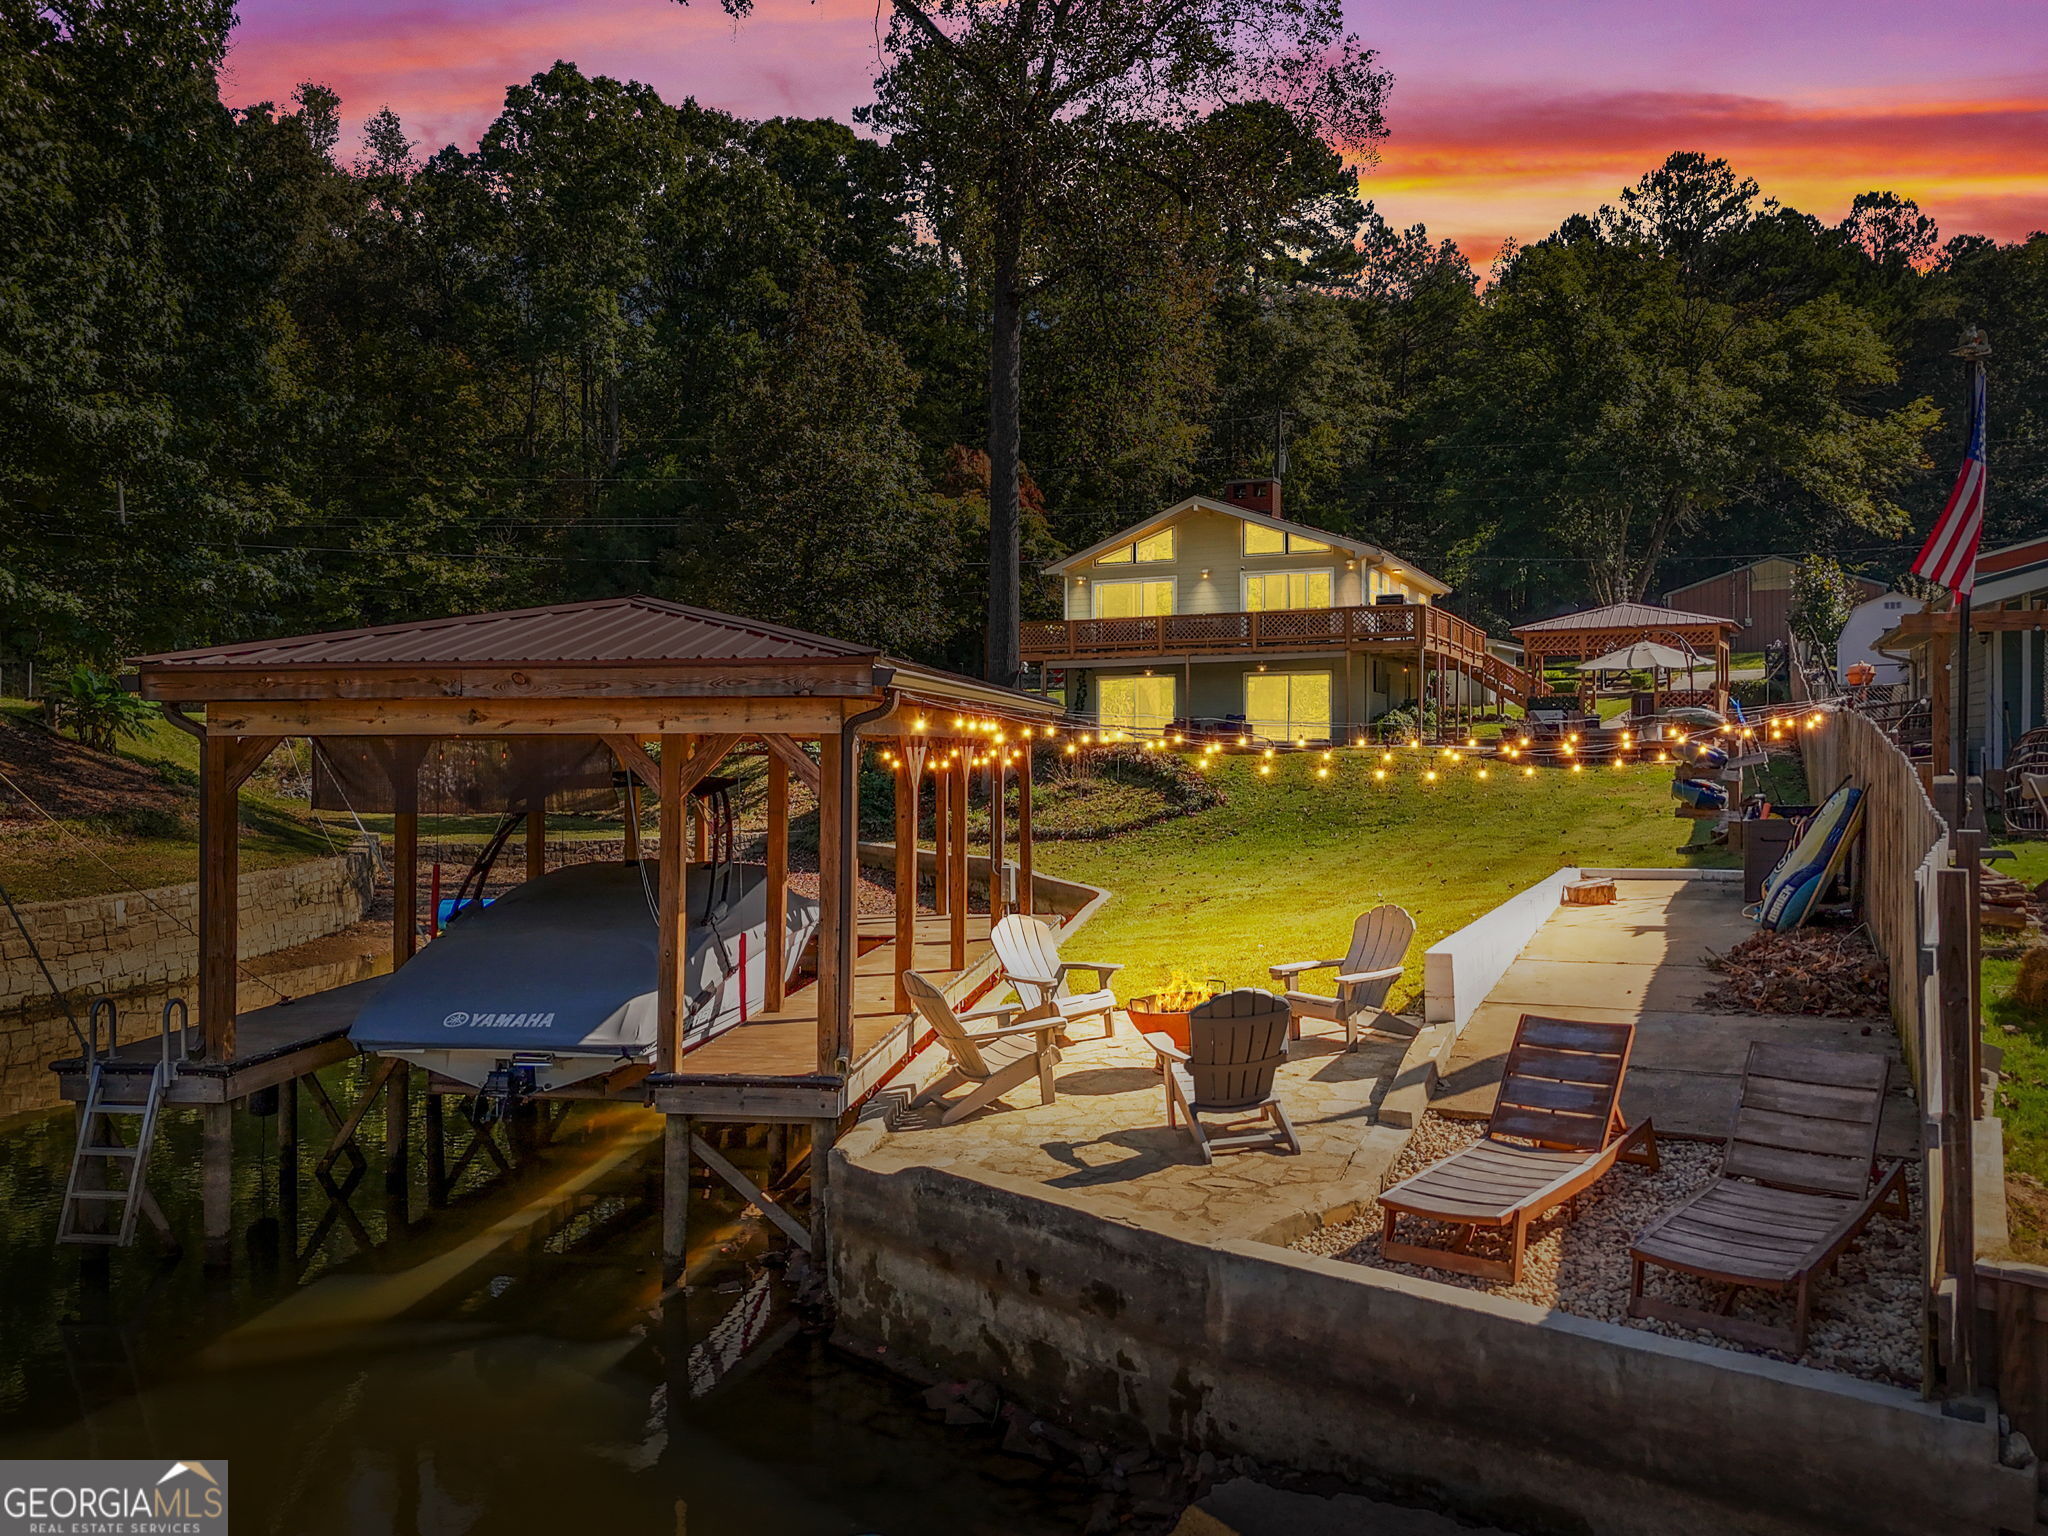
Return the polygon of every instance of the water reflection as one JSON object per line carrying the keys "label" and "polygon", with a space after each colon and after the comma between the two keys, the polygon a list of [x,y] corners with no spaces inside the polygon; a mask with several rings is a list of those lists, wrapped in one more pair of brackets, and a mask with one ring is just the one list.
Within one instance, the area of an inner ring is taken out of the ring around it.
{"label": "water reflection", "polygon": [[[364,1212],[380,1247],[355,1254],[344,1230],[303,1263],[292,1256],[316,1217],[310,1184],[296,1234],[277,1224],[275,1121],[237,1116],[237,1262],[232,1278],[207,1281],[195,1259],[167,1259],[143,1240],[122,1254],[51,1247],[72,1132],[66,1112],[17,1117],[0,1131],[0,1456],[208,1456],[231,1461],[238,1529],[305,1536],[360,1532],[453,1533],[604,1528],[669,1533],[1046,1533],[1078,1530],[1095,1490],[998,1452],[975,1432],[942,1428],[910,1387],[852,1365],[791,1328],[778,1298],[771,1321],[789,1341],[693,1399],[681,1361],[753,1287],[777,1292],[764,1226],[712,1191],[693,1203],[693,1289],[684,1303],[659,1306],[652,1191],[658,1128],[651,1114],[612,1105],[576,1109],[528,1163],[386,1241],[379,1212]],[[173,1110],[162,1124],[151,1184],[196,1253],[198,1116]],[[326,1075],[338,1103],[354,1095],[365,1069],[354,1063]]]}

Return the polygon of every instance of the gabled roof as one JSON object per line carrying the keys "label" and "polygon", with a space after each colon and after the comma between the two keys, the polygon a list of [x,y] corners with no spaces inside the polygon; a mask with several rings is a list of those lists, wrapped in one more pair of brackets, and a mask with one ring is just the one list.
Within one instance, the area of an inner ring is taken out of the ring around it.
{"label": "gabled roof", "polygon": [[1685,625],[1715,625],[1731,630],[1740,630],[1740,622],[1723,616],[1702,614],[1636,602],[1613,604],[1515,626],[1511,632],[1520,635],[1536,632],[1572,631],[1608,629],[1627,630]]}
{"label": "gabled roof", "polygon": [[622,597],[229,644],[139,657],[135,664],[153,667],[259,667],[443,665],[476,666],[650,662],[779,661],[840,661],[879,656],[876,650],[793,629],[645,596]]}
{"label": "gabled roof", "polygon": [[[1744,572],[1775,564],[1799,565],[1799,557],[1779,554],[1774,554],[1759,558],[1700,579],[1667,589],[1663,595],[1667,601],[1676,596]],[[1875,595],[1885,590],[1884,583],[1865,577],[1852,575],[1849,579],[1854,583],[1869,589]]]}
{"label": "gabled roof", "polygon": [[1195,510],[1219,513],[1276,531],[1301,534],[1364,559],[1398,565],[1404,577],[1413,577],[1417,585],[1438,596],[1449,592],[1451,587],[1379,545],[1287,519],[1278,518],[1213,497],[1195,494],[1088,547],[1041,567],[1046,574],[1063,574],[1074,567],[1094,561],[1100,554],[1144,536]]}

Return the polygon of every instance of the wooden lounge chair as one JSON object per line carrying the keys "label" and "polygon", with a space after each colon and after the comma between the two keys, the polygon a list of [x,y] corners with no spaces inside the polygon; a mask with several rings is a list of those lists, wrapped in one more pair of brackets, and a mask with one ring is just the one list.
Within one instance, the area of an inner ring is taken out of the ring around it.
{"label": "wooden lounge chair", "polygon": [[[1169,1128],[1183,1118],[1203,1163],[1213,1162],[1214,1152],[1270,1148],[1299,1153],[1299,1140],[1273,1089],[1275,1073],[1286,1054],[1289,1015],[1285,1001],[1260,989],[1240,989],[1220,994],[1196,1006],[1189,1014],[1190,1048],[1183,1053],[1163,1032],[1144,1036],[1159,1055],[1165,1086]],[[1227,1116],[1222,1125],[1206,1125],[1203,1116]]]}
{"label": "wooden lounge chair", "polygon": [[1347,954],[1341,959],[1299,961],[1270,966],[1269,976],[1284,987],[1311,971],[1335,967],[1338,971],[1334,997],[1290,989],[1283,993],[1289,1007],[1292,1038],[1300,1039],[1304,1018],[1343,1024],[1348,1049],[1358,1044],[1361,1016],[1382,1010],[1393,985],[1403,974],[1402,961],[1415,933],[1415,919],[1402,908],[1388,903],[1364,913],[1356,920]]}
{"label": "wooden lounge chair", "polygon": [[[1909,1215],[1903,1163],[1877,1178],[1876,1146],[1888,1074],[1887,1060],[1872,1054],[1756,1042],[1749,1049],[1735,1120],[1717,1182],[1646,1230],[1631,1247],[1630,1316],[1660,1319],[1797,1356],[1805,1351],[1813,1281],[1839,1257],[1880,1209],[1905,1221]],[[1728,1287],[1716,1312],[1680,1305],[1645,1293],[1645,1266],[1658,1265]],[[1789,1329],[1728,1316],[1738,1290],[1746,1286],[1794,1293],[1794,1320]]]}
{"label": "wooden lounge chair", "polygon": [[[1056,1099],[1053,1072],[1061,1058],[1057,1041],[1060,1019],[1048,1016],[1024,1022],[1012,1022],[1020,1005],[1004,1005],[959,1015],[935,984],[918,973],[906,970],[901,977],[916,1010],[933,1028],[952,1060],[952,1067],[911,1102],[922,1105],[965,1083],[973,1085],[968,1093],[946,1107],[940,1123],[950,1125],[1035,1078],[1039,1083],[1041,1103],[1050,1104]],[[994,1029],[970,1030],[969,1025],[992,1017],[1004,1021]]]}
{"label": "wooden lounge chair", "polygon": [[[1529,1226],[1546,1211],[1571,1201],[1606,1174],[1618,1159],[1657,1167],[1655,1136],[1649,1119],[1626,1127],[1618,1107],[1634,1033],[1633,1024],[1575,1021],[1523,1015],[1509,1051],[1496,1104],[1482,1140],[1383,1192],[1382,1258],[1514,1282],[1520,1280]],[[1462,1232],[1449,1247],[1397,1242],[1397,1222],[1402,1215],[1456,1225]],[[1467,1246],[1480,1227],[1503,1232],[1510,1251],[1506,1261],[1472,1254]]]}
{"label": "wooden lounge chair", "polygon": [[[1027,1013],[1056,1006],[1063,1024],[1099,1017],[1103,1026],[1102,1038],[1113,1036],[1116,998],[1108,983],[1122,965],[1061,959],[1059,935],[1051,925],[1035,917],[1014,914],[997,921],[990,936],[1006,982],[1014,988]],[[1073,993],[1067,979],[1073,970],[1094,971],[1098,989],[1085,993]]]}

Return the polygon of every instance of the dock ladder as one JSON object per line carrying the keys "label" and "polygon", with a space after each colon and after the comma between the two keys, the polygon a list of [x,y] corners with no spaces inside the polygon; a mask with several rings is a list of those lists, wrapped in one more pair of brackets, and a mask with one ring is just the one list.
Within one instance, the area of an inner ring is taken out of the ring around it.
{"label": "dock ladder", "polygon": [[[148,1067],[116,1061],[117,1014],[111,1001],[103,998],[94,1002],[88,1019],[87,1092],[79,1117],[77,1139],[59,1219],[57,1243],[125,1247],[132,1241],[138,1213],[147,1213],[155,1227],[169,1236],[169,1224],[146,1187],[146,1167],[161,1108],[185,1051],[188,1020],[184,1001],[174,998],[164,1004],[160,1054]],[[104,1056],[99,1050],[100,1020],[105,1015],[108,1044]],[[131,1120],[137,1125],[133,1140],[127,1140],[120,1126]],[[118,1210],[118,1224],[108,1218],[107,1212]]]}

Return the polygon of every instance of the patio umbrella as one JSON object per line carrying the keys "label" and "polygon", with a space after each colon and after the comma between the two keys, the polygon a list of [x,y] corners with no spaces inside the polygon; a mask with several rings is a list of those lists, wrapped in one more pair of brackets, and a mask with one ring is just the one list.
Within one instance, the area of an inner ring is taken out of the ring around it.
{"label": "patio umbrella", "polygon": [[1693,658],[1669,646],[1650,641],[1641,641],[1577,665],[1581,672],[1630,671],[1658,668],[1669,670],[1689,669],[1694,663]]}

